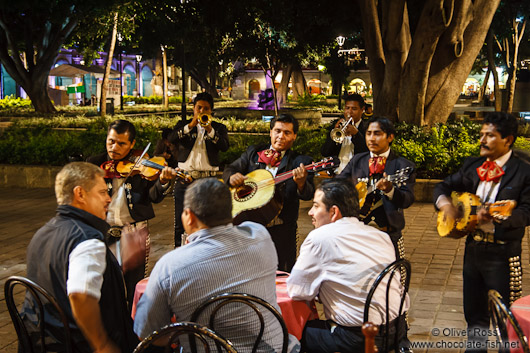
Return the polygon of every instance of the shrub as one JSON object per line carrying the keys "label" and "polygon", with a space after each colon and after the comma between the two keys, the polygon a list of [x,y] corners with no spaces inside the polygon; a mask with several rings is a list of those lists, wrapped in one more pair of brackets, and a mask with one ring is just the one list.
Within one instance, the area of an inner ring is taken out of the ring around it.
{"label": "shrub", "polygon": [[19,108],[28,108],[32,107],[32,105],[31,100],[12,96],[6,96],[5,98],[1,99],[0,100],[0,110],[15,110]]}

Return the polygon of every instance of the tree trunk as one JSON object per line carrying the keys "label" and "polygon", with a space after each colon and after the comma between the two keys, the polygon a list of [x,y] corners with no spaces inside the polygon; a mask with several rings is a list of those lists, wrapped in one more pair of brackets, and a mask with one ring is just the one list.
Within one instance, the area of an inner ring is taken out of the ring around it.
{"label": "tree trunk", "polygon": [[203,88],[212,95],[213,98],[217,98],[220,96],[219,95],[215,87],[208,80],[206,76],[206,73],[202,72],[200,72],[195,68],[191,68],[189,72],[190,77],[194,80]]}
{"label": "tree trunk", "polygon": [[278,96],[278,103],[279,107],[282,107],[288,100],[288,96],[289,88],[288,86],[292,72],[293,67],[292,64],[288,64],[283,70],[282,75],[282,80],[281,80],[277,94]]}
{"label": "tree trunk", "polygon": [[117,33],[118,13],[117,11],[114,15],[113,23],[113,27],[111,36],[111,40],[107,57],[105,65],[105,70],[102,83],[101,90],[99,106],[100,108],[100,116],[104,117],[106,114],[106,101],[108,86],[112,63],[116,40]]}
{"label": "tree trunk", "polygon": [[455,103],[460,95],[461,89],[481,48],[493,17],[499,4],[500,0],[477,0],[472,4],[458,4],[455,8],[455,12],[459,17],[466,16],[450,26],[440,39],[432,64],[425,100],[425,116],[423,121],[416,121],[421,125],[431,125],[437,122],[445,122],[452,111]]}
{"label": "tree trunk", "polygon": [[411,41],[408,12],[405,0],[398,0],[396,1],[387,1],[382,3],[382,34],[384,39],[385,57],[386,64],[384,74],[384,80],[374,104],[377,110],[377,114],[384,115],[396,121],[398,118],[398,105],[400,92],[404,91],[395,88],[400,87],[401,74],[411,46]]}
{"label": "tree trunk", "polygon": [[516,18],[512,18],[512,35],[511,37],[512,41],[510,44],[507,40],[507,46],[511,46],[513,53],[511,56],[511,62],[507,61],[506,63],[508,68],[507,94],[505,105],[503,112],[511,113],[513,109],[513,103],[515,91],[516,80],[516,76],[518,64],[518,58],[519,46],[525,30],[526,24],[526,20],[523,21],[521,28],[519,28],[519,23]]}
{"label": "tree trunk", "polygon": [[489,67],[488,68],[485,75],[484,80],[479,90],[478,97],[478,103],[483,102],[486,100],[484,98],[489,79],[490,73],[491,71]]}
{"label": "tree trunk", "polygon": [[294,62],[292,68],[292,80],[293,96],[293,100],[297,100],[299,96],[303,96],[305,94],[306,90],[306,81],[304,76],[302,70],[301,66],[299,62]]}
{"label": "tree trunk", "polygon": [[48,93],[48,77],[49,69],[42,73],[34,72],[33,77],[32,85],[28,87],[24,88],[25,91],[31,100],[36,112],[45,113],[52,113],[56,111],[55,107],[52,103]]}
{"label": "tree trunk", "polygon": [[494,54],[493,47],[493,35],[491,27],[487,35],[487,46],[488,68],[492,73],[494,81],[494,93],[495,107],[495,111],[501,111],[502,98],[501,93],[499,86],[499,82],[498,73],[496,69]]}
{"label": "tree trunk", "polygon": [[167,48],[161,46],[162,56],[162,64],[163,68],[162,72],[163,82],[163,93],[162,104],[163,108],[167,109],[169,104],[168,93],[168,86],[167,65]]}

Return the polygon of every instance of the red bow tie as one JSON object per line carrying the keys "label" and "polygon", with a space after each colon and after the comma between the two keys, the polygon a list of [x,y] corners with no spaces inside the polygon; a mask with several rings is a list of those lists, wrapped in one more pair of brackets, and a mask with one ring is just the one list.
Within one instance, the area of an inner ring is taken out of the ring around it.
{"label": "red bow tie", "polygon": [[486,182],[492,181],[496,183],[499,182],[500,178],[505,174],[504,170],[493,161],[485,161],[481,166],[477,168],[477,173],[481,181],[488,181]]}
{"label": "red bow tie", "polygon": [[373,157],[369,159],[369,165],[370,175],[377,174],[383,174],[386,162],[386,157]]}
{"label": "red bow tie", "polygon": [[110,160],[103,163],[102,163],[100,167],[105,171],[105,175],[104,178],[112,178],[110,179],[117,178],[121,178],[121,174],[117,172],[116,168],[117,162],[118,161]]}
{"label": "red bow tie", "polygon": [[275,167],[279,165],[281,161],[281,153],[272,149],[268,149],[263,151],[258,152],[259,157],[258,162],[264,163],[273,167]]}

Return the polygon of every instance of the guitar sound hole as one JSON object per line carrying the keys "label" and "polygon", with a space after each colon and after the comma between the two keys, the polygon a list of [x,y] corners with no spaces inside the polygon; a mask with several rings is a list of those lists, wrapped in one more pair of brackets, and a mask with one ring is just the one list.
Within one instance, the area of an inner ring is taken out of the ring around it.
{"label": "guitar sound hole", "polygon": [[257,189],[257,185],[253,182],[246,182],[245,184],[237,188],[236,192],[234,194],[234,198],[236,201],[243,202],[248,200],[252,198],[255,194]]}

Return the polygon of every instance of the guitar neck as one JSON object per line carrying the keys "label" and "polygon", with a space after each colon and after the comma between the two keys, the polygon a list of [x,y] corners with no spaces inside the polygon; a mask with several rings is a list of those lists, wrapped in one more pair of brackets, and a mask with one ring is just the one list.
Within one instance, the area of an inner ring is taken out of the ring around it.
{"label": "guitar neck", "polygon": [[[289,179],[293,177],[293,170],[277,175],[274,179],[275,184],[278,184]],[[320,167],[316,164],[313,163],[311,164],[303,167],[309,172],[314,172],[318,171],[317,167]]]}

